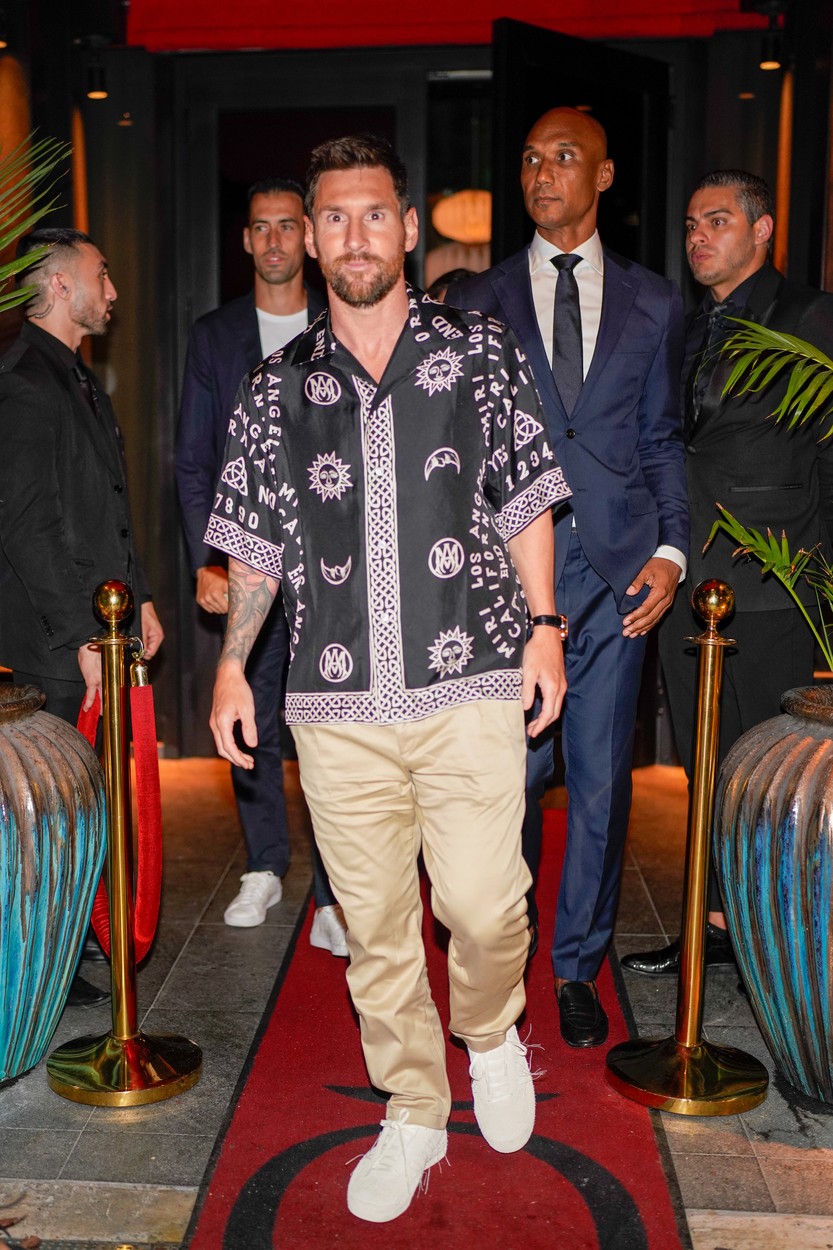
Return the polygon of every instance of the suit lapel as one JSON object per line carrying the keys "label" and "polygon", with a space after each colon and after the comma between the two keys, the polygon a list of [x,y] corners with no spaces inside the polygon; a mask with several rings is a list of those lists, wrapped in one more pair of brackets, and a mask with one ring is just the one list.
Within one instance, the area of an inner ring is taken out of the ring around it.
{"label": "suit lapel", "polygon": [[579,416],[589,403],[594,389],[606,366],[609,359],[621,336],[637,292],[637,283],[630,279],[618,259],[604,248],[604,260],[603,295],[600,325],[593,357],[573,413],[573,419]]}
{"label": "suit lapel", "polygon": [[74,420],[83,428],[96,452],[111,472],[117,472],[120,478],[124,473],[114,412],[109,400],[92,370],[88,370],[94,392],[97,411],[93,412],[79,387],[71,383],[70,397],[73,409]]}
{"label": "suit lapel", "polygon": [[247,362],[242,372],[243,374],[255,366],[251,362],[257,363],[262,359],[263,354],[261,346],[259,326],[253,291],[242,307],[238,330],[242,358]]}

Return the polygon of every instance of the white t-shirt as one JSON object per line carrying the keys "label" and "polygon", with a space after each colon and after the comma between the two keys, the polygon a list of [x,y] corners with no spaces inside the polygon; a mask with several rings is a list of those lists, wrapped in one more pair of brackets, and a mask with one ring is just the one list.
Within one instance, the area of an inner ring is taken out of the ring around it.
{"label": "white t-shirt", "polygon": [[297,313],[289,315],[274,315],[256,308],[262,355],[264,359],[285,345],[303,331],[309,322],[306,308]]}

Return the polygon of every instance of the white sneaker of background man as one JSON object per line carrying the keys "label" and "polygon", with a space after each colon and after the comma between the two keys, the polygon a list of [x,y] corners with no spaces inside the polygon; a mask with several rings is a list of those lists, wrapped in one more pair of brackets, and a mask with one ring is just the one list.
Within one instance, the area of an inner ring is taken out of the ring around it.
{"label": "white sneaker of background man", "polygon": [[281,901],[282,894],[281,878],[270,870],[244,873],[240,878],[241,888],[224,912],[224,920],[227,925],[234,927],[255,927],[265,922],[267,909]]}
{"label": "white sneaker of background man", "polygon": [[336,904],[317,907],[314,915],[309,938],[311,946],[329,951],[333,955],[339,957],[349,957],[349,951],[347,945],[347,931],[341,907]]}

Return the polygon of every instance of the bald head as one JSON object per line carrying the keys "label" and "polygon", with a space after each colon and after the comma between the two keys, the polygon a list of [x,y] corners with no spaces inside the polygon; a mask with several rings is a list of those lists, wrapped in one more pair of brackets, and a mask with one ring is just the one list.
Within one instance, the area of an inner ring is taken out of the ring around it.
{"label": "bald head", "polygon": [[576,143],[582,144],[592,154],[594,159],[603,160],[607,157],[607,136],[604,128],[599,121],[587,112],[565,106],[561,106],[550,110],[539,118],[533,126],[527,139],[528,145],[533,135],[547,134],[554,130],[561,134],[571,135]]}
{"label": "bald head", "polygon": [[607,140],[605,130],[597,120],[584,112],[569,107],[559,107],[546,112],[531,128],[523,149],[521,179],[526,208],[542,236],[564,251],[570,251],[590,237],[595,230],[599,195],[613,183],[614,164],[607,156]]}

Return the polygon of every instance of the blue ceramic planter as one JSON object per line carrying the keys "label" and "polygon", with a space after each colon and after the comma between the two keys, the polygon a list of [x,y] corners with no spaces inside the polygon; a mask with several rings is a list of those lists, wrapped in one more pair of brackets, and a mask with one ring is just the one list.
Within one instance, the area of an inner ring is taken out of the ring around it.
{"label": "blue ceramic planter", "polygon": [[55,1031],[80,954],[105,853],[104,775],[97,757],[83,737],[69,724],[40,710],[45,697],[35,687],[0,686],[0,1082],[20,1075],[41,1061]]}
{"label": "blue ceramic planter", "polygon": [[773,1058],[786,1079],[809,1096],[833,1104],[833,689],[813,687],[788,692],[781,701],[784,714],[754,728],[735,742],[720,771],[715,802],[715,836],[718,873],[727,911],[727,921],[755,1016]]}

